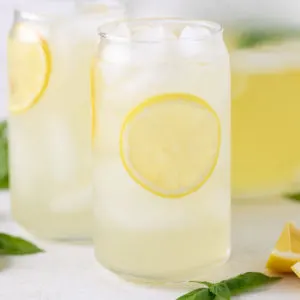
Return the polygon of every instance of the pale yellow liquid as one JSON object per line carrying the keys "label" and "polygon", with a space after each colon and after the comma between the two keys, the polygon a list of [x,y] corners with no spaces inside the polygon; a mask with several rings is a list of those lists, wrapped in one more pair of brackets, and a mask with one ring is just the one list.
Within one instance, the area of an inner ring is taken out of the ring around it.
{"label": "pale yellow liquid", "polygon": [[[245,55],[243,63],[234,64],[234,52],[233,55],[233,88],[232,111],[232,186],[234,195],[246,197],[267,194],[275,194],[287,192],[299,177],[300,159],[300,142],[299,138],[300,128],[300,66],[298,57],[300,53],[289,49],[287,44],[285,51],[280,53],[279,57],[272,58],[273,62],[267,62],[273,54],[263,54],[264,56],[253,56],[258,50],[249,51],[249,56]],[[275,46],[269,53],[273,53],[278,50]]]}
{"label": "pale yellow liquid", "polygon": [[[95,232],[94,237],[96,258],[106,267],[126,277],[149,280],[173,280],[190,278],[192,272],[202,268],[206,269],[216,264],[227,260],[230,250],[230,114],[229,87],[229,65],[226,53],[220,56],[211,64],[201,60],[201,52],[198,58],[193,57],[191,61],[175,52],[176,46],[168,50],[169,55],[161,57],[165,45],[131,44],[109,45],[104,48],[98,66],[97,84],[99,84],[96,102],[97,126],[94,151],[95,165],[94,179],[95,183]],[[151,193],[132,180],[121,163],[119,147],[120,131],[125,118],[132,109],[150,97],[175,92],[194,94],[206,100],[216,111],[221,121],[222,133],[221,151],[216,169],[205,185],[196,192],[179,199],[163,198]],[[128,61],[128,51],[132,60]],[[194,44],[191,48],[197,50]]]}
{"label": "pale yellow liquid", "polygon": [[[29,231],[40,237],[60,239],[73,239],[90,238],[92,231],[92,187],[91,138],[92,132],[90,98],[90,73],[91,63],[97,43],[97,26],[99,26],[99,15],[85,13],[80,15],[54,16],[42,22],[23,22],[28,26],[39,31],[49,46],[52,60],[52,66],[49,85],[39,101],[31,108],[19,114],[9,114],[10,163],[12,211],[15,219]],[[109,14],[108,10],[104,15],[100,15],[100,22],[105,20]],[[17,38],[12,35],[11,39]]]}

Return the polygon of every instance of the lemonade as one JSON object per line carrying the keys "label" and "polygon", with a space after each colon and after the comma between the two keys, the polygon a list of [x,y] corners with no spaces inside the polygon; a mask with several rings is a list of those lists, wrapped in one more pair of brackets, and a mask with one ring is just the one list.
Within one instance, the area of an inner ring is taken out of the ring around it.
{"label": "lemonade", "polygon": [[299,99],[300,95],[300,42],[293,38],[283,38],[269,39],[267,35],[258,45],[241,49],[237,49],[232,52],[231,58],[233,74],[232,83],[232,176],[233,194],[237,197],[251,197],[268,194],[282,194],[298,186],[294,184],[299,182],[300,166],[300,142],[297,137],[300,130],[300,123],[299,119],[300,103]]}
{"label": "lemonade", "polygon": [[97,28],[103,21],[123,16],[122,6],[108,6],[99,1],[77,4],[73,1],[34,1],[32,8],[28,6],[15,12],[15,21],[8,40],[8,60],[10,91],[9,110],[10,174],[12,209],[15,219],[29,231],[41,237],[61,239],[73,239],[91,237],[91,200],[92,194],[91,145],[92,125],[90,101],[90,68],[97,41]]}
{"label": "lemonade", "polygon": [[94,163],[95,209],[95,250],[97,259],[106,267],[126,277],[147,280],[172,280],[184,278],[200,268],[207,268],[227,260],[230,252],[230,75],[228,54],[222,38],[222,28],[217,24],[208,22],[152,19],[109,23],[101,28],[101,40],[99,54],[94,67],[95,111]]}

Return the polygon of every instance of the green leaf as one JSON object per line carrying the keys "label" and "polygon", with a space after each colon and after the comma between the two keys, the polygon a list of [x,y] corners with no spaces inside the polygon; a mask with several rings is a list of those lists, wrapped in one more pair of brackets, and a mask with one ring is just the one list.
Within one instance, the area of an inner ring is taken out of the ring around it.
{"label": "green leaf", "polygon": [[206,281],[191,281],[189,282],[201,284],[206,286],[210,289],[208,290],[216,297],[213,299],[224,300],[229,300],[231,295],[230,291],[228,287],[225,282],[222,282],[214,284]]}
{"label": "green leaf", "polygon": [[255,47],[263,43],[273,41],[277,41],[282,39],[283,38],[283,34],[278,32],[266,31],[257,30],[253,30],[253,31],[244,32],[239,38],[237,45],[238,48],[248,48]]}
{"label": "green leaf", "polygon": [[209,290],[210,289],[205,288],[202,288],[195,290],[176,299],[179,300],[213,300],[215,299],[215,295],[212,294]]}
{"label": "green leaf", "polygon": [[205,289],[206,288],[199,288],[197,289],[192,291],[176,299],[179,300],[190,300],[195,299],[191,296],[197,295],[196,294]]}
{"label": "green leaf", "polygon": [[188,281],[191,283],[196,283],[204,285],[208,287],[212,286],[215,284],[205,281]]}
{"label": "green leaf", "polygon": [[208,288],[200,288],[184,295],[176,300],[230,300],[232,295],[233,296],[252,291],[254,289],[270,284],[274,283],[280,280],[280,277],[269,277],[265,274],[254,272],[249,272],[237,276],[233,278],[225,280],[214,284],[209,282],[203,281],[190,281],[190,282],[202,284],[208,286]]}
{"label": "green leaf", "polygon": [[9,181],[8,177],[3,177],[5,178],[0,179],[0,190],[3,189],[1,190],[5,190],[9,188]]}
{"label": "green leaf", "polygon": [[215,299],[215,295],[212,294],[209,290],[210,289],[205,289],[195,295],[195,298],[192,298],[192,300],[213,300]]}
{"label": "green leaf", "polygon": [[300,193],[295,193],[293,194],[288,194],[284,196],[287,198],[293,200],[300,201]]}
{"label": "green leaf", "polygon": [[264,274],[255,272],[248,272],[243,274],[242,274],[230,279],[222,281],[222,283],[225,283],[230,291],[230,292],[232,296],[251,291],[254,289],[270,284],[274,283],[280,280],[282,278],[278,277],[270,277]]}
{"label": "green leaf", "polygon": [[19,237],[14,236],[3,233],[0,233],[0,255],[28,255],[43,252],[45,251],[39,248],[35,245],[30,242],[23,239]]}
{"label": "green leaf", "polygon": [[221,300],[230,300],[231,297],[231,293],[226,283],[225,282],[221,282],[213,285],[209,287],[210,292],[216,296],[215,300],[216,299]]}
{"label": "green leaf", "polygon": [[210,289],[203,289],[203,290],[199,292],[196,294],[195,294],[194,298],[188,299],[189,300],[214,300],[215,296],[208,290]]}
{"label": "green leaf", "polygon": [[0,123],[0,189],[8,189],[9,185],[9,175],[8,156],[8,146],[7,129],[7,125],[6,121],[4,121]]}

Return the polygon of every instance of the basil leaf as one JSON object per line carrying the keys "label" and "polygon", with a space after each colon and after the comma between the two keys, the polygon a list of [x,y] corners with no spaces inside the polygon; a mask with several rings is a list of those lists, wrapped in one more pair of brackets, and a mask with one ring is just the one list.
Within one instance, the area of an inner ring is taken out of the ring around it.
{"label": "basil leaf", "polygon": [[224,282],[220,282],[222,283],[215,284],[210,287],[209,288],[210,292],[216,296],[215,300],[216,299],[223,300],[230,300],[231,296],[231,292],[228,287],[226,283]]}
{"label": "basil leaf", "polygon": [[190,281],[188,282],[195,283],[196,283],[204,285],[208,287],[212,286],[215,284],[205,281]]}
{"label": "basil leaf", "polygon": [[44,251],[32,243],[21,238],[3,233],[0,233],[0,255],[25,255],[39,253]]}
{"label": "basil leaf", "polygon": [[282,34],[274,32],[256,31],[252,31],[244,32],[239,38],[237,45],[238,48],[249,48],[258,46],[265,42],[276,41],[282,39]]}
{"label": "basil leaf", "polygon": [[7,125],[6,121],[4,121],[0,123],[0,189],[8,189],[9,185],[9,175],[8,156],[8,146],[7,129]]}
{"label": "basil leaf", "polygon": [[282,279],[279,277],[270,277],[264,274],[255,272],[246,272],[248,273],[241,274],[235,277],[222,281],[218,283],[212,283],[204,281],[191,281],[189,282],[197,283],[208,286],[208,288],[200,288],[186,294],[176,299],[178,300],[230,300],[232,296],[238,295],[244,293],[250,292],[254,289],[270,284],[274,283]]}
{"label": "basil leaf", "polygon": [[210,292],[209,289],[205,288],[201,288],[196,290],[195,290],[184,295],[176,299],[177,300],[213,300],[215,299],[215,295]]}
{"label": "basil leaf", "polygon": [[232,296],[251,291],[251,290],[270,284],[280,280],[282,278],[278,277],[270,277],[264,274],[255,272],[249,272],[242,274],[230,279],[222,281],[222,283],[225,283],[230,291],[230,292]]}
{"label": "basil leaf", "polygon": [[300,193],[295,193],[293,194],[288,194],[284,196],[287,198],[293,200],[300,201]]}

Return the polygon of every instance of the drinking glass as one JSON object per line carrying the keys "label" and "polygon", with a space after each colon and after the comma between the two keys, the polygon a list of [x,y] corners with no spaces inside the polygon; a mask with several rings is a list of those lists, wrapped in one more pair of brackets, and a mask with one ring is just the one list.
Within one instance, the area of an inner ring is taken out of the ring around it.
{"label": "drinking glass", "polygon": [[10,170],[10,191],[14,218],[29,231],[42,238],[71,239],[91,238],[92,200],[91,140],[92,124],[90,104],[90,75],[91,63],[97,43],[97,28],[102,22],[124,16],[124,8],[120,5],[106,5],[104,1],[83,2],[67,1],[29,1],[15,12],[14,22],[8,38],[8,65],[10,88],[9,112]]}
{"label": "drinking glass", "polygon": [[99,50],[93,66],[93,87],[94,135],[93,139],[95,204],[94,209],[94,237],[96,257],[105,267],[127,278],[155,281],[167,281],[186,278],[201,269],[205,270],[228,259],[230,251],[230,70],[228,53],[223,41],[221,25],[207,21],[192,21],[176,19],[134,19],[108,23],[101,27]]}

